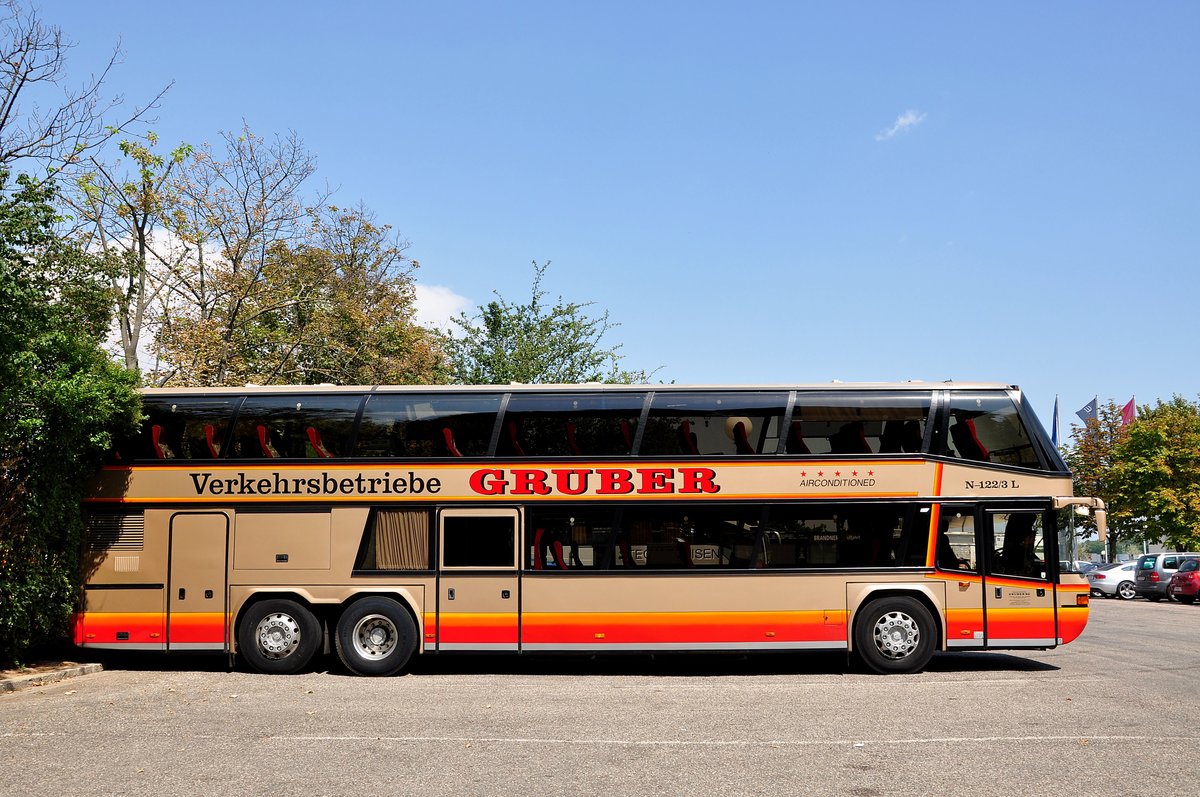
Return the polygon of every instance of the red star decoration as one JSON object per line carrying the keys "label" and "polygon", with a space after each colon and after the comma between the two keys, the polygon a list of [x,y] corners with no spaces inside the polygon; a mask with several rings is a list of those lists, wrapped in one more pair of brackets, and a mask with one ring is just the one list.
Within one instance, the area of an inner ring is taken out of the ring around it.
{"label": "red star decoration", "polygon": [[823,471],[819,471],[818,474],[819,478],[821,476],[823,476]]}
{"label": "red star decoration", "polygon": [[839,476],[840,478],[840,471],[836,471],[835,474],[835,476]]}
{"label": "red star decoration", "polygon": [[857,476],[858,474],[859,473],[855,470],[856,471],[852,471],[852,476]]}
{"label": "red star decoration", "polygon": [[873,476],[874,474],[873,469],[872,471],[868,471],[868,476]]}

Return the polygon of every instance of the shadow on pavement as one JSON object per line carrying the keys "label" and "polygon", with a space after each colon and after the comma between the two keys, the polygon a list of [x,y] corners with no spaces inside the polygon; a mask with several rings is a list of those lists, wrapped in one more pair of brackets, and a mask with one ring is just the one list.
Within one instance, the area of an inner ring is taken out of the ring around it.
{"label": "shadow on pavement", "polygon": [[[406,671],[413,675],[528,675],[576,677],[590,676],[720,677],[766,675],[854,675],[873,674],[856,659],[843,652],[743,654],[699,653],[574,655],[452,654],[417,656]],[[98,660],[107,669],[154,672],[190,671],[205,672],[223,672],[229,669],[227,655],[107,653],[99,656],[90,650],[87,660]],[[927,673],[980,672],[1036,672],[1057,671],[1058,667],[1018,655],[996,652],[937,653],[926,669]],[[354,677],[331,654],[318,656],[307,671]],[[250,669],[239,659],[235,669],[243,673]]]}

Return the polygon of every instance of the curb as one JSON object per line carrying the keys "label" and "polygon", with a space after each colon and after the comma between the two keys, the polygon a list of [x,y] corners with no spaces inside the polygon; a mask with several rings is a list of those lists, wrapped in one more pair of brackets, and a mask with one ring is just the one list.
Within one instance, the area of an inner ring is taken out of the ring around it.
{"label": "curb", "polygon": [[0,693],[12,692],[31,687],[40,687],[74,677],[101,672],[104,666],[97,663],[71,666],[39,673],[13,677],[0,680]]}

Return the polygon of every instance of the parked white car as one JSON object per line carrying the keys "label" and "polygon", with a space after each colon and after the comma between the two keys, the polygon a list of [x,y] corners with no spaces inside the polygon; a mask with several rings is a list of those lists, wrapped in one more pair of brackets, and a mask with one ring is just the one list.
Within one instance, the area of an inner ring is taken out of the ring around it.
{"label": "parked white car", "polygon": [[1106,564],[1087,573],[1091,594],[1108,598],[1119,597],[1126,600],[1130,600],[1136,597],[1135,580],[1136,574],[1136,561]]}

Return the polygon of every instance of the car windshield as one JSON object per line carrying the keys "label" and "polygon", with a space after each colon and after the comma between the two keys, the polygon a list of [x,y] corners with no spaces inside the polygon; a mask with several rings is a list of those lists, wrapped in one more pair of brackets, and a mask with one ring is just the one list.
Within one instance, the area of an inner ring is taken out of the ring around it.
{"label": "car windshield", "polygon": [[1179,567],[1179,572],[1188,572],[1200,570],[1200,560],[1194,559],[1188,559]]}
{"label": "car windshield", "polygon": [[1123,566],[1125,563],[1116,562],[1114,563],[1108,563],[1100,566],[1098,569],[1104,571],[1109,570]]}

